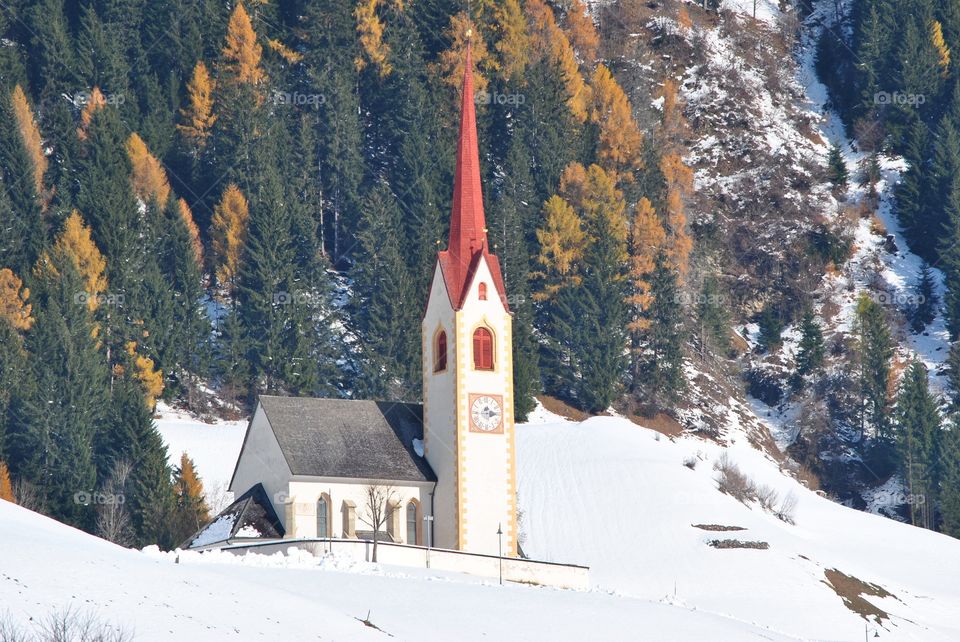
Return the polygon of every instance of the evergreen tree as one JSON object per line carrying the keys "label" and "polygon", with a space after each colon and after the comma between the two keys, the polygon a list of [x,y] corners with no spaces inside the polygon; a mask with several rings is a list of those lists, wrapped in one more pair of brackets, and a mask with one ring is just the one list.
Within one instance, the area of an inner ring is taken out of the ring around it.
{"label": "evergreen tree", "polygon": [[940,508],[942,520],[942,531],[954,537],[960,537],[960,428],[957,424],[957,420],[955,416],[949,429],[942,432],[942,467],[940,495],[941,499]]}
{"label": "evergreen tree", "polygon": [[889,436],[887,385],[890,371],[890,363],[894,350],[886,315],[882,307],[864,293],[859,299],[856,310],[855,329],[858,343],[859,361],[859,382],[861,401],[860,413],[861,435],[865,438],[867,425],[873,428],[875,437],[881,441],[886,441]]}
{"label": "evergreen tree", "polygon": [[931,529],[933,525],[932,507],[936,502],[935,489],[937,488],[936,461],[938,457],[938,436],[940,429],[940,420],[936,401],[929,392],[927,370],[921,362],[915,360],[907,370],[897,396],[896,421],[896,443],[903,475],[910,497],[911,523]]}
{"label": "evergreen tree", "polygon": [[911,327],[915,333],[921,332],[935,319],[938,301],[934,276],[929,264],[924,262],[921,267],[917,283],[914,289],[916,304],[911,311]]}
{"label": "evergreen tree", "polygon": [[825,354],[822,331],[814,315],[813,310],[808,308],[805,312],[800,327],[801,335],[796,358],[796,374],[802,383],[803,377],[817,370],[822,366]]}
{"label": "evergreen tree", "polygon": [[358,263],[354,269],[355,296],[350,312],[361,342],[361,389],[366,396],[402,401],[419,398],[421,374],[419,318],[421,299],[417,294],[401,246],[403,235],[400,211],[388,187],[381,183],[364,200],[358,240],[366,260]]}
{"label": "evergreen tree", "polygon": [[830,150],[828,158],[829,175],[831,181],[836,189],[846,189],[849,179],[849,172],[841,149],[838,145],[833,145]]}
{"label": "evergreen tree", "polygon": [[645,346],[646,364],[644,369],[645,387],[644,394],[648,399],[660,403],[674,401],[685,386],[683,370],[683,346],[685,339],[682,321],[683,313],[677,275],[670,265],[666,256],[660,255],[657,259],[656,266],[651,278],[651,292],[653,296],[653,303],[650,309],[651,324]]}
{"label": "evergreen tree", "polygon": [[718,347],[723,350],[727,350],[730,345],[729,327],[730,323],[726,300],[726,296],[721,292],[716,277],[708,276],[704,279],[697,302],[697,317],[700,327],[701,358],[708,338]]}

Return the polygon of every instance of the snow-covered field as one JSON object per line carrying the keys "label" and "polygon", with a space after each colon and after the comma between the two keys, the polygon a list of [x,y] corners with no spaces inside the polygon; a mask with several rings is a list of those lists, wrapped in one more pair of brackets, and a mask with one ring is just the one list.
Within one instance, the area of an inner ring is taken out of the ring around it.
{"label": "snow-covered field", "polygon": [[[960,640],[960,541],[839,506],[812,493],[779,471],[777,464],[734,435],[727,456],[755,481],[797,498],[796,525],[787,524],[754,504],[745,505],[718,491],[713,466],[724,448],[692,437],[672,440],[617,417],[593,418],[581,423],[563,420],[540,409],[518,431],[519,489],[527,553],[536,558],[589,564],[594,590],[578,592],[523,586],[504,586],[469,576],[297,555],[269,557],[125,550],[10,504],[0,504],[0,612],[24,626],[68,605],[95,613],[146,640],[306,639],[357,640],[385,636],[360,622],[366,618],[396,639],[717,640],[780,639],[860,640],[866,632],[890,640]],[[160,430],[171,442],[172,460],[184,448],[195,458],[205,484],[226,484],[233,467],[227,455],[237,451],[243,433],[180,418],[160,419]],[[825,580],[830,569],[884,589],[891,597],[862,597],[887,616],[867,622],[848,608]],[[769,549],[715,549],[706,543],[714,538],[768,543]],[[742,531],[707,531],[693,525],[740,526]],[[683,462],[697,459],[693,470]]]}

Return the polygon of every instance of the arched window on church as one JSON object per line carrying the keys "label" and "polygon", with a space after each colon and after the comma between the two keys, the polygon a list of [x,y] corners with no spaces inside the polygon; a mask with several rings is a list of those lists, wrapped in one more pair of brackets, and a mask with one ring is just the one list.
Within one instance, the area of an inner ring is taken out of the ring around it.
{"label": "arched window on church", "polygon": [[330,502],[325,494],[317,501],[317,537],[324,538],[330,537]]}
{"label": "arched window on church", "polygon": [[485,282],[481,282],[478,287],[479,300],[486,301],[487,299],[487,285]]}
{"label": "arched window on church", "polygon": [[445,371],[447,367],[447,336],[445,332],[441,330],[436,337],[434,351],[435,349],[434,360],[434,372],[438,372]]}
{"label": "arched window on church", "polygon": [[476,329],[473,336],[474,364],[475,369],[482,370],[493,370],[494,366],[493,353],[493,335],[489,329],[481,327]]}
{"label": "arched window on church", "polygon": [[407,544],[416,545],[420,543],[417,536],[418,524],[418,507],[415,501],[411,501],[407,504],[406,524],[407,528],[406,541]]}

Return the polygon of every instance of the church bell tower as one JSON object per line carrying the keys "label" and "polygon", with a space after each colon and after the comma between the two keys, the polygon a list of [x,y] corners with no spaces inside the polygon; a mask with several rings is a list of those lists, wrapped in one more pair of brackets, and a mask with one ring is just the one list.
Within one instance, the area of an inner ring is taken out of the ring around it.
{"label": "church bell tower", "polygon": [[497,256],[490,252],[486,232],[481,185],[470,45],[467,46],[448,249],[439,251],[422,325],[422,334],[425,456],[439,478],[433,500],[434,546],[491,554],[517,555],[516,488],[512,346],[512,318]]}

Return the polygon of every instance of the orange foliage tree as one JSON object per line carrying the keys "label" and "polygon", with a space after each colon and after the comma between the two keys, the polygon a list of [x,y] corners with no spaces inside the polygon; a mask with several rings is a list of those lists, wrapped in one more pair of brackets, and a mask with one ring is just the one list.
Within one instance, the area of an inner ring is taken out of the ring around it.
{"label": "orange foliage tree", "polygon": [[14,114],[22,141],[33,168],[34,185],[37,195],[43,196],[45,192],[44,185],[44,177],[48,167],[48,160],[43,150],[41,134],[26,96],[19,84],[14,87],[11,99]]}
{"label": "orange foliage tree", "polygon": [[242,250],[246,241],[249,210],[246,198],[235,184],[229,184],[225,190],[220,202],[215,208],[212,220],[212,247],[216,260],[215,272],[218,283],[230,293],[234,292],[239,271]]}
{"label": "orange foliage tree", "polygon": [[630,103],[625,93],[607,68],[602,64],[597,66],[591,81],[593,96],[590,114],[591,121],[599,125],[598,158],[605,169],[615,172],[619,178],[628,182],[632,182],[632,171],[642,166],[641,153],[642,135],[636,122],[633,117]]}
{"label": "orange foliage tree", "polygon": [[177,125],[177,129],[185,140],[195,151],[201,149],[205,146],[218,116],[213,112],[214,100],[214,83],[204,62],[199,60],[195,66],[190,80],[187,85],[188,103],[180,112],[181,123]]}
{"label": "orange foliage tree", "polygon": [[261,68],[262,47],[257,41],[257,35],[242,2],[237,4],[228,22],[226,41],[221,53],[223,61],[223,68],[229,78],[240,84],[258,86],[266,82],[267,78],[265,71]]}
{"label": "orange foliage tree", "polygon": [[159,160],[150,153],[146,145],[137,133],[132,133],[126,142],[126,149],[132,168],[131,182],[134,193],[145,203],[152,201],[164,207],[170,195],[171,189],[166,173]]}
{"label": "orange foliage tree", "polygon": [[8,268],[2,268],[0,272],[0,320],[7,322],[15,329],[25,331],[30,329],[34,320],[31,316],[32,306],[27,303],[30,293],[28,288],[23,288],[22,280]]}

